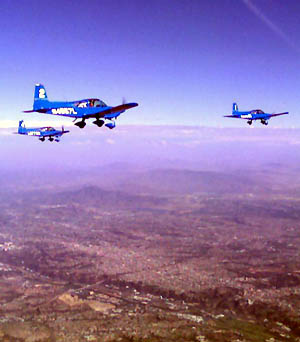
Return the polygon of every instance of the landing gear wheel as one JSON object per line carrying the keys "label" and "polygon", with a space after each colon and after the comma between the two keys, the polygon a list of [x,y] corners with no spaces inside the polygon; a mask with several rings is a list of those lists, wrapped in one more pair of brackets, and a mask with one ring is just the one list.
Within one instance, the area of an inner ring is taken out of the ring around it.
{"label": "landing gear wheel", "polygon": [[104,125],[104,121],[102,120],[95,120],[93,123],[99,127],[102,127]]}
{"label": "landing gear wheel", "polygon": [[116,125],[114,121],[110,122],[109,122],[104,125],[110,129],[116,128],[115,127]]}
{"label": "landing gear wheel", "polygon": [[252,121],[250,120],[249,120],[246,122],[250,125],[252,125]]}
{"label": "landing gear wheel", "polygon": [[82,129],[83,128],[87,125],[86,124],[84,121],[80,121],[80,122],[75,123],[75,125]]}
{"label": "landing gear wheel", "polygon": [[53,142],[55,140],[53,138],[49,138],[49,141]]}

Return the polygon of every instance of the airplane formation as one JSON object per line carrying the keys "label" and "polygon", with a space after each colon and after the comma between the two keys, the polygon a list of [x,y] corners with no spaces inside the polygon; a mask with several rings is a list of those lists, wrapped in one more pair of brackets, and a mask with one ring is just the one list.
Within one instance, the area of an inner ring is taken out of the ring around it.
{"label": "airplane formation", "polygon": [[[94,119],[93,123],[99,127],[105,126],[111,129],[116,127],[115,119],[127,110],[138,106],[138,103],[125,103],[115,106],[109,106],[99,99],[95,98],[91,98],[73,101],[50,101],[48,98],[45,87],[41,84],[35,84],[33,109],[24,111],[24,113],[32,113],[34,112],[58,116],[71,117],[75,123],[75,125],[82,129],[86,126],[86,120],[90,119]],[[59,142],[62,135],[70,132],[63,129],[60,130],[50,127],[26,128],[23,119],[19,123],[18,131],[16,134],[36,136],[42,141],[48,140]],[[268,120],[273,117],[289,114],[288,112],[276,113],[265,113],[260,109],[256,109],[248,111],[239,111],[237,103],[233,103],[232,115],[226,115],[223,117],[242,119],[247,120],[248,125],[252,125],[252,122],[258,120],[264,125],[268,125]]]}

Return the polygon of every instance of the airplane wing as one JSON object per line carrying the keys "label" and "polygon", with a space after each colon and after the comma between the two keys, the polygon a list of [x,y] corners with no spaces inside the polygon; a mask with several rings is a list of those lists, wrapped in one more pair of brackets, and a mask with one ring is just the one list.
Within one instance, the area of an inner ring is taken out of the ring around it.
{"label": "airplane wing", "polygon": [[238,116],[226,115],[222,117],[235,118],[240,119],[242,118]]}
{"label": "airplane wing", "polygon": [[46,109],[45,107],[44,109],[32,110],[26,110],[22,112],[25,113],[33,113],[34,112],[45,113],[50,109],[52,108],[48,108]]}
{"label": "airplane wing", "polygon": [[83,115],[84,118],[100,117],[104,117],[107,114],[111,114],[125,111],[126,110],[138,106],[138,104],[136,103],[127,103],[125,104],[124,104],[106,109],[100,110],[100,111],[96,113]]}
{"label": "airplane wing", "polygon": [[289,114],[289,112],[284,112],[282,113],[270,114],[270,117],[278,116],[283,115]]}

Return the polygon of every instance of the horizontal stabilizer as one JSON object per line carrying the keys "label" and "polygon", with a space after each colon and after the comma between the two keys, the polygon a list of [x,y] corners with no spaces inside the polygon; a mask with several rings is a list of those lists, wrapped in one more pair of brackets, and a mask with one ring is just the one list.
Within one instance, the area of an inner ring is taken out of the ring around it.
{"label": "horizontal stabilizer", "polygon": [[23,111],[23,113],[31,113],[36,111],[33,110],[27,110]]}

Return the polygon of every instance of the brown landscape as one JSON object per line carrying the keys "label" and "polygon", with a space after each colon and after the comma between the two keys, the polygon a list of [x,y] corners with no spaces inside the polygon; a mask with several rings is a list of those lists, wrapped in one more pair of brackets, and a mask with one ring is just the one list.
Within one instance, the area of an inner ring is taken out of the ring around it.
{"label": "brown landscape", "polygon": [[285,168],[281,165],[269,165],[262,169],[245,172],[205,171],[182,169],[160,169],[130,172],[128,170],[107,183],[99,170],[97,178],[76,185],[52,180],[42,186],[21,186],[4,184],[0,199],[0,341],[7,341],[194,341],[251,341],[255,342],[300,341],[300,180],[297,169]]}

